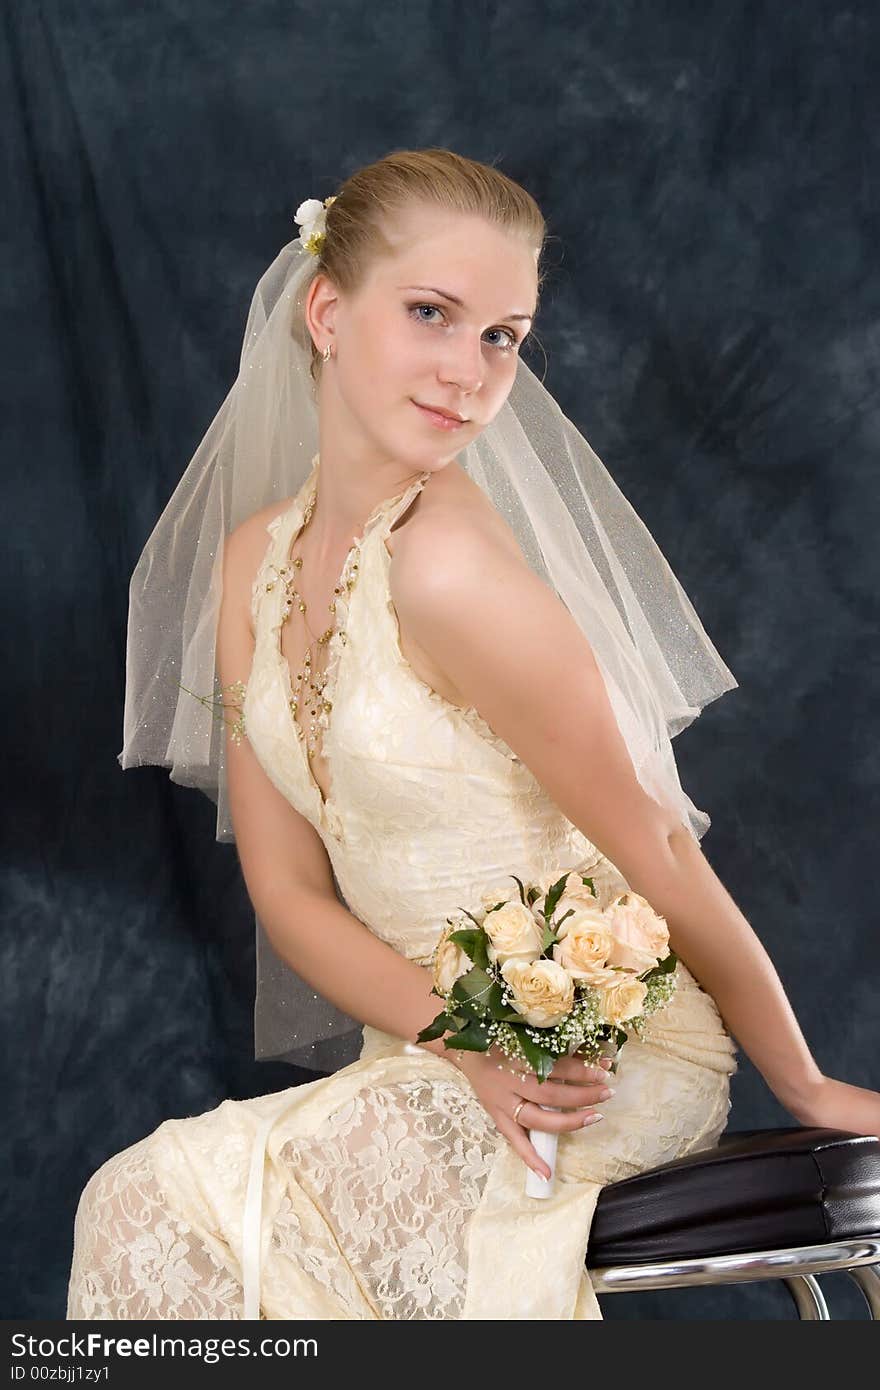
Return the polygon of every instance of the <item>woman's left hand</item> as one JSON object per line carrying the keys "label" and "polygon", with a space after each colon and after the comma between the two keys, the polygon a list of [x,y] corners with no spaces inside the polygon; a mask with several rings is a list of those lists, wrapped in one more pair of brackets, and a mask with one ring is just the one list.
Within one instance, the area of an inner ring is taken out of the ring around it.
{"label": "woman's left hand", "polygon": [[880,1093],[824,1076],[811,1090],[807,1096],[794,1103],[786,1103],[786,1107],[800,1125],[836,1129],[858,1134],[880,1136]]}

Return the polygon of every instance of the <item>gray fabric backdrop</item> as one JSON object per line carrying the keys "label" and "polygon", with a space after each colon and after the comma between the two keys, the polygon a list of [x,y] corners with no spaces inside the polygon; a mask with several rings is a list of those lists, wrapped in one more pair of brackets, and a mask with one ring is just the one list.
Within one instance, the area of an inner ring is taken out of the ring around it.
{"label": "gray fabric backdrop", "polygon": [[[714,819],[703,849],[770,951],[822,1068],[857,1084],[878,1086],[878,937],[872,900],[877,811],[878,372],[880,366],[876,53],[880,22],[869,4],[671,3],[339,3],[193,0],[144,7],[106,0],[6,2],[2,49],[8,208],[2,255],[5,311],[6,662],[3,991],[6,1127],[3,1169],[3,1317],[63,1318],[76,1198],[95,1167],[169,1118],[293,1083],[289,1067],[252,1060],[253,921],[233,850],[213,842],[213,807],[152,768],[123,775],[118,766],[128,577],[151,527],[235,375],[248,300],[258,276],[293,232],[292,213],[303,197],[325,197],[351,169],[396,147],[439,144],[500,165],[538,197],[556,241],[537,334],[549,357],[546,381],[646,519],[740,683],[675,742],[685,786]],[[779,1284],[606,1298],[606,1318],[794,1317]],[[729,1127],[738,1129],[791,1122],[744,1058]],[[861,1315],[858,1294],[842,1276],[824,1281],[832,1313]]]}

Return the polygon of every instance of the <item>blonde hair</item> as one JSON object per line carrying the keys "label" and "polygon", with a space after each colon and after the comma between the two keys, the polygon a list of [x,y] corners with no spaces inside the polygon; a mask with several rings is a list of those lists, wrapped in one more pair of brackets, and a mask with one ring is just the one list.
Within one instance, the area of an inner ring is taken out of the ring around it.
{"label": "blonde hair", "polygon": [[[319,255],[315,256],[315,275],[323,271],[342,292],[355,293],[374,258],[394,254],[384,231],[388,221],[416,204],[428,205],[447,211],[479,215],[492,224],[517,236],[538,252],[538,286],[544,278],[540,263],[547,236],[546,222],[535,200],[523,187],[492,166],[464,157],[442,147],[394,150],[377,161],[359,169],[344,181],[326,212],[325,234]],[[316,382],[322,359],[307,330],[301,304],[292,328],[298,341],[311,352],[310,374]],[[303,303],[309,287],[303,286]]]}

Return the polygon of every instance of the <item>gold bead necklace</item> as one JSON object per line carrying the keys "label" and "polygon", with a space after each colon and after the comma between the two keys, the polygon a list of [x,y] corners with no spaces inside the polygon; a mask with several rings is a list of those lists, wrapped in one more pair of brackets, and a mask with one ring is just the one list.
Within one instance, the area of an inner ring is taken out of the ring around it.
{"label": "gold bead necklace", "polygon": [[[326,725],[333,703],[325,697],[327,670],[313,670],[312,653],[314,647],[328,651],[329,643],[337,629],[336,614],[336,599],[345,592],[353,589],[357,579],[358,563],[356,555],[350,566],[349,562],[357,547],[357,541],[349,550],[342,568],[340,580],[334,587],[334,597],[327,606],[335,621],[319,635],[315,635],[306,618],[307,603],[295,586],[298,571],[302,569],[303,562],[301,554],[291,558],[278,572],[286,590],[282,602],[281,622],[285,624],[295,601],[303,617],[304,624],[315,640],[308,646],[294,682],[294,693],[290,703],[298,736],[305,739],[309,759],[313,758],[318,750],[316,744],[318,728]],[[297,535],[298,542],[311,519],[317,494],[313,492]],[[296,717],[300,701],[309,716],[309,725],[306,733]],[[344,630],[339,635],[342,642],[346,641]]]}

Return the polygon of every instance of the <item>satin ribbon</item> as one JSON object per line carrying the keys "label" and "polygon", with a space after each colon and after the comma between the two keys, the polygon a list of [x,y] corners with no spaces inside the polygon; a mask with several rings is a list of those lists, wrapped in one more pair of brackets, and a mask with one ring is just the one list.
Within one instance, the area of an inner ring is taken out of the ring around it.
{"label": "satin ribbon", "polygon": [[243,1320],[259,1320],[260,1311],[262,1202],[266,1147],[270,1132],[281,1115],[301,1098],[285,1093],[282,1103],[261,1120],[253,1143],[243,1219],[242,1243]]}

